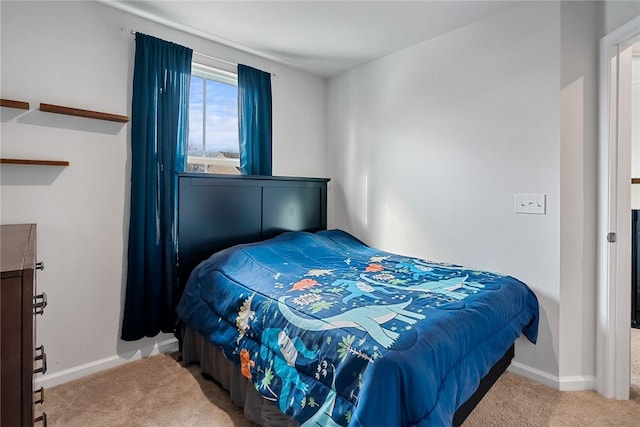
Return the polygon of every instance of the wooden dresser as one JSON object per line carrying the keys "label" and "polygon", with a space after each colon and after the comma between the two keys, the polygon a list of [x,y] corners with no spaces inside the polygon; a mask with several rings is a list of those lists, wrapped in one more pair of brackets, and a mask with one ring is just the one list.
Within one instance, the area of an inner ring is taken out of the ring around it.
{"label": "wooden dresser", "polygon": [[[36,262],[36,224],[0,225],[1,274],[0,293],[0,307],[1,311],[0,326],[0,425],[5,426],[31,426],[34,422],[34,400],[33,379],[35,373],[46,371],[46,358],[43,347],[34,349],[34,319],[35,313],[41,314],[46,302],[46,295],[34,296],[36,288],[35,281],[35,271],[44,265]],[[43,392],[41,388],[37,404],[43,401]],[[37,420],[46,424],[46,414]],[[39,367],[34,367],[34,361],[39,362]]]}

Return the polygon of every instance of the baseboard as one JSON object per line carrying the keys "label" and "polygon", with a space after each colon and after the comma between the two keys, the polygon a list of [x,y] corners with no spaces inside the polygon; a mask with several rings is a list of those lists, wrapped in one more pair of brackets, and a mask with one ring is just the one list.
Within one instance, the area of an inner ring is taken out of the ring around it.
{"label": "baseboard", "polygon": [[594,390],[596,389],[596,380],[595,376],[578,376],[562,377],[554,376],[526,365],[513,361],[512,362],[508,370],[508,371],[525,377],[555,389],[562,391],[571,391]]}
{"label": "baseboard", "polygon": [[145,357],[162,353],[166,353],[178,350],[178,342],[176,338],[172,338],[140,349],[119,355],[116,355],[61,371],[37,377],[35,381],[35,389],[40,387],[49,388],[77,379],[136,360],[142,359],[144,353]]}
{"label": "baseboard", "polygon": [[[68,369],[36,378],[35,383],[36,388],[42,387],[49,388],[77,379],[136,360],[142,359],[143,355],[154,355],[178,350],[178,340],[172,338],[141,349],[120,355],[116,355]],[[512,361],[508,371],[561,391],[596,390],[596,376],[582,376],[558,377],[517,362]]]}
{"label": "baseboard", "polygon": [[575,391],[592,390],[596,390],[597,386],[596,376],[573,376],[569,377],[560,377],[560,391]]}

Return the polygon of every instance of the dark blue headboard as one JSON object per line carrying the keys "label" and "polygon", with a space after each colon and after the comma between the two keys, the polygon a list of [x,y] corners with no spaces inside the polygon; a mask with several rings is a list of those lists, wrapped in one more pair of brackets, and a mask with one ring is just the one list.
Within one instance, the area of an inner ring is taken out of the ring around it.
{"label": "dark blue headboard", "polygon": [[254,242],[267,239],[286,231],[315,231],[327,229],[327,184],[330,179],[316,178],[245,176],[180,173],[178,177],[178,290],[183,288],[193,268],[216,252],[237,244]]}

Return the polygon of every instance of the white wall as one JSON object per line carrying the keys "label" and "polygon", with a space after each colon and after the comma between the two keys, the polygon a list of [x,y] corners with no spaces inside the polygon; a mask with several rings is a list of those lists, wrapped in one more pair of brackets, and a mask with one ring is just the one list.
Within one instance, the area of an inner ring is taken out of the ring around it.
{"label": "white wall", "polygon": [[560,238],[561,250],[559,339],[560,387],[564,389],[595,387],[596,358],[595,330],[596,326],[596,261],[598,114],[598,73],[599,61],[598,42],[602,35],[602,2],[572,2],[561,3],[561,119],[561,229]]}
{"label": "white wall", "polygon": [[[509,10],[333,78],[329,83],[329,165],[333,179],[330,224],[347,228],[368,242],[390,250],[509,273],[528,283],[539,296],[542,313],[539,343],[534,347],[520,339],[512,369],[564,390],[595,388],[595,347],[598,77],[598,45],[601,37],[640,14],[640,2],[523,2]],[[517,192],[547,193],[548,213],[543,217],[513,215],[513,194]]]}
{"label": "white wall", "polygon": [[[632,178],[640,178],[640,54],[634,54],[632,76],[632,127]],[[632,184],[632,199],[631,201],[632,209],[640,209],[640,184]],[[634,44],[634,48],[640,53],[640,42],[638,42],[637,47]]]}
{"label": "white wall", "polygon": [[603,36],[611,32],[620,27],[635,17],[640,16],[640,2],[636,0],[606,0],[603,2],[604,10],[604,16],[603,20],[604,24],[604,29]]}
{"label": "white wall", "polygon": [[632,61],[632,142],[632,177],[636,178],[640,178],[640,41],[635,48],[635,44],[633,49],[639,53],[635,53]]}
{"label": "white wall", "polygon": [[45,344],[50,370],[40,381],[49,386],[147,353],[157,344],[173,337],[168,334],[135,342],[119,341],[126,272],[126,243],[128,226],[130,159],[130,125],[45,113],[37,110],[39,102],[130,115],[134,36],[120,30],[121,26],[191,47],[198,52],[274,72],[278,76],[273,81],[273,113],[274,175],[326,176],[325,143],[325,80],[245,53],[138,18],[99,3],[86,2],[1,2],[1,98],[29,101],[32,109],[26,112],[2,108],[1,157],[68,160],[68,168],[2,165],[1,223],[38,223],[38,259],[45,261],[46,269],[38,274],[38,287],[48,293],[49,306],[38,322],[38,344]]}
{"label": "white wall", "polygon": [[[332,179],[329,225],[350,230],[368,243],[387,250],[511,274],[530,284],[541,302],[540,334],[537,346],[519,339],[516,354],[518,364],[543,372],[549,379],[559,379],[559,350],[561,147],[560,3],[536,2],[512,7],[506,11],[330,79],[328,90],[328,162]],[[547,195],[547,215],[516,215],[513,211],[515,193],[543,193]]]}

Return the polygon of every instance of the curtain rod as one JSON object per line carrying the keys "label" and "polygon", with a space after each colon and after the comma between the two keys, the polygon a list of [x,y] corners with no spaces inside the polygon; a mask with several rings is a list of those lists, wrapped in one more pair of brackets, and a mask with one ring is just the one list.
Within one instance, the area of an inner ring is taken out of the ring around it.
{"label": "curtain rod", "polygon": [[[195,55],[212,60],[232,66],[237,67],[238,63],[236,63],[219,58],[198,52],[194,50],[193,53]],[[276,73],[270,72],[269,73],[272,77],[277,78],[278,76]],[[128,30],[130,34],[135,36],[136,32],[136,31],[132,30]]]}
{"label": "curtain rod", "polygon": [[212,60],[229,65],[233,66],[237,66],[238,64],[233,62],[222,59],[208,55],[195,51],[193,51],[193,54],[198,56]]}

